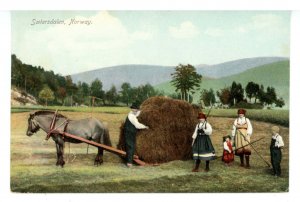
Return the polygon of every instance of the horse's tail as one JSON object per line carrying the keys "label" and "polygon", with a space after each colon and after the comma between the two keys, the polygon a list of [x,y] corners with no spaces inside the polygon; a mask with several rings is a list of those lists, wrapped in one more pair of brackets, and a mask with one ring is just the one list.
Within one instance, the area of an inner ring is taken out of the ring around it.
{"label": "horse's tail", "polygon": [[106,123],[104,123],[104,139],[103,137],[104,141],[104,144],[108,146],[112,146],[112,144],[110,138],[109,131]]}

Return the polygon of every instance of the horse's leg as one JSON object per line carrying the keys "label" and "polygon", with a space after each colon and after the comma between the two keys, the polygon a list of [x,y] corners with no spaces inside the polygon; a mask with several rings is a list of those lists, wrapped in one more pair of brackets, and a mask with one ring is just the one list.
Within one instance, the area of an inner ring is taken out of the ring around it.
{"label": "horse's leg", "polygon": [[99,147],[98,148],[98,153],[95,159],[94,164],[95,165],[99,166],[100,165],[103,163],[103,149]]}
{"label": "horse's leg", "polygon": [[62,167],[63,167],[65,163],[64,158],[64,140],[61,140],[63,139],[59,137],[58,140],[59,149],[58,154],[59,155],[58,164]]}
{"label": "horse's leg", "polygon": [[59,142],[56,142],[56,146],[57,158],[56,166],[60,165],[59,164],[60,154],[59,150],[60,152],[60,147],[58,143]]}

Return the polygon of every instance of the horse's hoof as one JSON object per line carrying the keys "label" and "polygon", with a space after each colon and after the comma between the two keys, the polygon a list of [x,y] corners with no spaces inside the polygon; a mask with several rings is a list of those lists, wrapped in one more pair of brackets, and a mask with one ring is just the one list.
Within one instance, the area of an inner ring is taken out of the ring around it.
{"label": "horse's hoof", "polygon": [[98,160],[94,162],[94,165],[97,166],[101,165],[103,162],[103,160]]}

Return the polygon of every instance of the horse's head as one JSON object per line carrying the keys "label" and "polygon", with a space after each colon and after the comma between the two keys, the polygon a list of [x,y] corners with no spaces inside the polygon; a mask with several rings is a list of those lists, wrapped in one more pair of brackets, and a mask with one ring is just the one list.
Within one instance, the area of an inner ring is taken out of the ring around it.
{"label": "horse's head", "polygon": [[28,119],[28,126],[26,134],[27,136],[31,136],[40,129],[40,127],[38,123],[35,119],[35,114],[30,114],[29,118]]}

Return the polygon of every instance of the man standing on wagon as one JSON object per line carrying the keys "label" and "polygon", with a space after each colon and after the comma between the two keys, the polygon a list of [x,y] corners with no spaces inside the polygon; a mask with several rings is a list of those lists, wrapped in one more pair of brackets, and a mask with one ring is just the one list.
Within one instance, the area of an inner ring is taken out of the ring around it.
{"label": "man standing on wagon", "polygon": [[137,129],[148,129],[149,127],[144,125],[138,121],[137,117],[138,117],[140,113],[139,107],[135,102],[130,108],[131,108],[131,110],[128,115],[125,122],[124,129],[125,137],[125,141],[126,157],[127,167],[132,167],[133,156],[134,154],[135,149],[136,137]]}
{"label": "man standing on wagon", "polygon": [[[249,143],[250,145],[250,138],[252,134],[253,130],[251,123],[249,119],[245,117],[246,111],[245,109],[238,109],[238,117],[234,122],[233,126],[232,135],[234,139],[234,144],[236,148],[240,148],[235,151],[235,155],[236,155],[240,157],[240,166],[247,168],[250,168],[250,161],[251,149]],[[244,157],[245,155],[246,163],[246,167],[244,164]]]}

